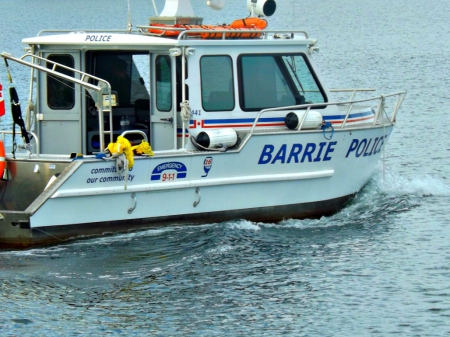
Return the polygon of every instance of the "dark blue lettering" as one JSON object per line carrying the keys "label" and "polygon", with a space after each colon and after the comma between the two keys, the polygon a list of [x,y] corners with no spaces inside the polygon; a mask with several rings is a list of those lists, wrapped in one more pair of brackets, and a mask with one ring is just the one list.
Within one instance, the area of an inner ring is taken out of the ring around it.
{"label": "dark blue lettering", "polygon": [[378,143],[379,137],[376,137],[374,141],[374,143],[369,154],[367,155],[369,156],[373,154],[375,154],[374,151],[376,144]]}
{"label": "dark blue lettering", "polygon": [[308,143],[305,148],[305,150],[302,157],[301,162],[304,162],[305,158],[308,157],[308,161],[311,162],[312,162],[312,154],[315,150],[316,149],[316,145],[313,143]]}
{"label": "dark blue lettering", "polygon": [[290,162],[293,157],[296,164],[297,163],[299,162],[298,156],[301,152],[303,147],[302,146],[301,144],[293,144],[288,158],[287,163],[291,163]]}
{"label": "dark blue lettering", "polygon": [[[367,144],[367,139],[363,139],[359,144],[357,149],[356,152],[356,157],[360,157],[363,154]],[[360,151],[361,145],[362,147],[362,151]]]}
{"label": "dark blue lettering", "polygon": [[273,164],[278,160],[280,160],[283,164],[285,163],[286,151],[286,144],[283,144],[278,152],[271,163],[272,164]]}
{"label": "dark blue lettering", "polygon": [[368,148],[369,148],[372,141],[372,138],[370,138],[369,142],[366,147],[365,150],[365,151],[363,156],[365,157],[370,155],[367,153]]}
{"label": "dark blue lettering", "polygon": [[274,150],[274,146],[272,145],[265,145],[262,151],[258,164],[266,164],[270,162],[272,158],[272,154]]}
{"label": "dark blue lettering", "polygon": [[315,159],[314,158],[314,162],[317,162],[321,160],[320,157],[323,149],[326,144],[326,142],[322,142],[320,143],[319,144],[319,150],[317,155]]}
{"label": "dark blue lettering", "polygon": [[387,138],[387,135],[383,136],[385,137],[380,137],[380,139],[378,143],[378,149],[373,153],[375,154],[379,153],[381,151],[384,144],[384,139]]}
{"label": "dark blue lettering", "polygon": [[332,141],[334,142],[329,142],[328,145],[327,149],[323,158],[323,161],[330,161],[331,159],[331,157],[327,155],[330,155],[328,154],[334,152],[334,148],[333,148],[337,143],[337,141]]}
{"label": "dark blue lettering", "polygon": [[348,151],[346,155],[346,159],[348,157],[351,152],[355,151],[358,146],[359,142],[357,139],[353,139]]}

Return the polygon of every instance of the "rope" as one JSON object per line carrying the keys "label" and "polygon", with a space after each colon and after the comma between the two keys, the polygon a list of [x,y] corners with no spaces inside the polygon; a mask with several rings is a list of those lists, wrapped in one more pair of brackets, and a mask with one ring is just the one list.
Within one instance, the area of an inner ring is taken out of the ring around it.
{"label": "rope", "polygon": [[189,122],[192,117],[192,114],[188,99],[180,103],[181,110],[180,114],[183,121],[185,122]]}
{"label": "rope", "polygon": [[[181,107],[180,115],[182,119],[183,123],[182,128],[182,146],[184,149],[185,145],[186,124],[188,124],[188,128],[189,126],[189,121],[191,120],[192,116],[192,112],[188,100],[184,100],[184,101],[180,103],[180,109]],[[189,133],[189,128],[188,130],[188,135]]]}
{"label": "rope", "polygon": [[102,157],[101,159],[108,161],[110,161],[115,160],[115,164],[116,172],[118,172],[121,176],[123,172],[124,174],[125,172],[124,183],[124,190],[128,189],[127,188],[127,185],[129,168],[128,161],[125,154],[121,153],[122,154],[114,154],[110,156],[112,157]]}
{"label": "rope", "polygon": [[28,125],[25,126],[28,127],[29,130],[33,130],[33,127],[35,123],[35,118],[34,120],[35,114],[34,115],[35,110],[35,106],[33,101],[32,100],[28,100],[28,104],[26,110],[26,115],[28,119]]}
{"label": "rope", "polygon": [[116,172],[121,173],[119,174],[125,173],[124,186],[125,191],[127,186],[129,167],[133,167],[134,165],[133,151],[132,151],[130,142],[126,138],[119,136],[116,143],[110,143],[107,148],[107,151],[111,154],[111,158],[102,158],[108,160],[116,160]]}
{"label": "rope", "polygon": [[[321,127],[321,128],[323,131],[323,135],[325,139],[330,140],[331,140],[334,134],[334,129],[331,123],[323,121]],[[331,128],[331,134],[329,138],[326,135],[326,130],[329,128]]]}
{"label": "rope", "polygon": [[131,147],[132,151],[133,151],[137,154],[141,155],[145,154],[146,155],[153,156],[154,154],[151,147],[149,143],[143,140],[142,140],[141,144],[134,146]]}
{"label": "rope", "polygon": [[383,182],[385,182],[385,178],[386,162],[386,138],[385,129],[385,125],[383,122],[383,160],[382,158],[383,166]]}
{"label": "rope", "polygon": [[39,228],[33,228],[33,230],[36,230],[41,232],[53,238],[62,242],[64,241],[66,241],[49,233]]}

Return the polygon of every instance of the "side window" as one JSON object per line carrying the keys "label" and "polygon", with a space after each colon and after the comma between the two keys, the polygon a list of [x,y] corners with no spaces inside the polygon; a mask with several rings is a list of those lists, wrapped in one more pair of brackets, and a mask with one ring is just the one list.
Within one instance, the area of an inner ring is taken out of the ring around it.
{"label": "side window", "polygon": [[297,105],[308,103],[321,103],[325,102],[325,97],[313,73],[310,71],[305,59],[302,55],[244,55],[238,58],[239,72],[239,81],[243,94],[240,98],[240,103],[243,110],[248,111],[254,111],[268,108]]}
{"label": "side window", "polygon": [[289,74],[292,79],[295,86],[294,92],[300,93],[304,98],[303,102],[300,104],[307,103],[324,103],[326,100],[324,95],[321,90],[315,77],[308,66],[304,58],[298,55],[290,55],[288,56],[282,56],[280,63],[282,68],[284,67],[288,70]]}
{"label": "side window", "polygon": [[166,55],[156,56],[155,64],[156,84],[156,106],[159,111],[170,111],[172,107],[172,84],[171,65],[171,61],[170,56]]}
{"label": "side window", "polygon": [[[267,55],[256,55],[252,56],[242,56],[240,59],[241,83],[243,91],[243,95],[241,97],[241,104],[244,110],[257,110],[279,106],[277,99],[283,97],[282,90],[283,76],[278,68],[273,56]],[[264,68],[264,72],[260,70]]]}
{"label": "side window", "polygon": [[[56,110],[69,110],[73,108],[75,103],[75,96],[74,83],[65,80],[51,75],[52,74],[47,74],[47,103],[50,108]],[[73,68],[74,66],[74,58],[70,55],[51,55],[47,58],[51,61]],[[58,71],[66,75],[73,76],[75,72],[61,68],[57,68]],[[51,69],[54,65],[47,62],[47,68]]]}
{"label": "side window", "polygon": [[217,55],[219,56],[203,56],[200,61],[202,101],[202,106],[205,111],[228,111],[233,110],[235,105],[234,94],[233,74],[232,59],[228,56]]}

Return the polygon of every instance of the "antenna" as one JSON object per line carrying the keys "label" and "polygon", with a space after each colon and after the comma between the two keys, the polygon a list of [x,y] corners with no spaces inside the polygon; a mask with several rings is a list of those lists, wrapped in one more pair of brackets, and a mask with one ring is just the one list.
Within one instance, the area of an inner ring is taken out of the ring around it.
{"label": "antenna", "polygon": [[131,11],[130,0],[128,0],[128,19],[127,32],[130,33],[132,32],[132,26],[131,15]]}
{"label": "antenna", "polygon": [[155,1],[156,0],[151,1],[153,2],[154,12],[155,10],[155,16],[159,16]]}

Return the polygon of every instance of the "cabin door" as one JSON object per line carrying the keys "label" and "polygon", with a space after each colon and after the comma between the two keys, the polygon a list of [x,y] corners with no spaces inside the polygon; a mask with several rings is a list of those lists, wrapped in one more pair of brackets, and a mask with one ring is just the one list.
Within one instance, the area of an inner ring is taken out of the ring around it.
{"label": "cabin door", "polygon": [[176,149],[177,136],[176,119],[177,104],[176,93],[176,67],[175,58],[165,54],[153,54],[152,58],[153,72],[153,93],[151,121],[151,144],[153,149],[159,151]]}
{"label": "cabin door", "polygon": [[[40,149],[41,153],[63,154],[69,154],[73,152],[82,153],[81,110],[81,90],[79,86],[46,73],[41,72],[38,74],[39,92],[39,113],[36,119],[36,128],[40,142]],[[43,56],[51,61],[67,66],[71,68],[80,69],[80,53],[77,51],[59,51],[57,52],[43,52]],[[66,75],[79,78],[74,72],[61,68],[57,68],[58,71]],[[48,68],[52,68],[52,63],[42,64],[41,65]]]}

